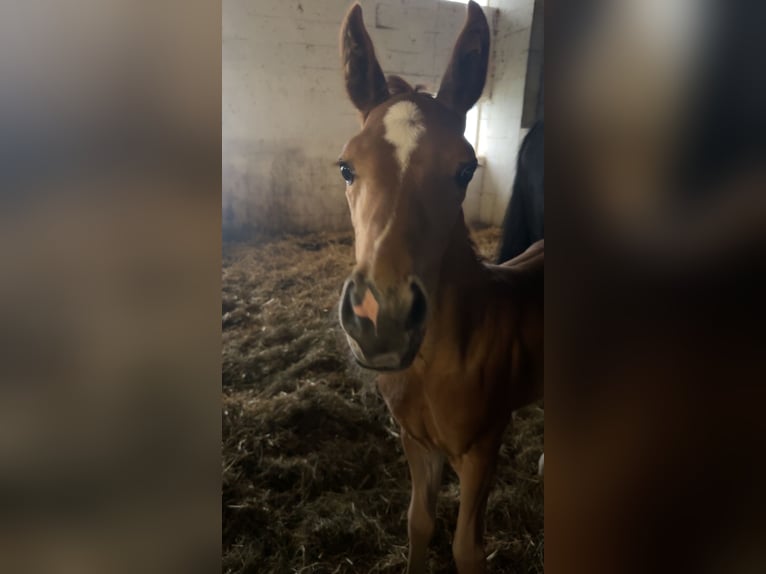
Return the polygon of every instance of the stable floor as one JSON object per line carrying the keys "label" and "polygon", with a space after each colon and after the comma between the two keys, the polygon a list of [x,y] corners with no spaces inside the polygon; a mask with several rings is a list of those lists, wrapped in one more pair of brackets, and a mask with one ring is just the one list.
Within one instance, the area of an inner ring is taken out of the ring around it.
{"label": "stable floor", "polygon": [[[353,366],[337,323],[336,306],[343,280],[353,267],[352,235],[336,233],[262,239],[251,243],[225,244],[222,281],[223,379],[223,571],[227,573],[402,573],[406,564],[406,513],[409,500],[409,477],[396,426],[376,390],[372,375]],[[491,573],[543,573],[543,479],[537,476],[538,459],[542,451],[544,425],[541,405],[534,405],[517,412],[506,433],[496,481],[488,503],[486,546]],[[450,547],[457,511],[459,489],[455,474],[447,466],[437,513],[437,528],[431,547],[431,572],[454,572]],[[491,228],[473,233],[479,250],[490,259],[496,251],[500,230]]]}

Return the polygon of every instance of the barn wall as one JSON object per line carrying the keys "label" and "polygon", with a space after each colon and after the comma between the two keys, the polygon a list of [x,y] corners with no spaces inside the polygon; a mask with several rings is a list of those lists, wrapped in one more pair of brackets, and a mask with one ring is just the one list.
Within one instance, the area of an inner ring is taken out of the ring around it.
{"label": "barn wall", "polygon": [[479,221],[500,225],[509,200],[516,170],[516,157],[523,133],[521,127],[530,36],[534,4],[534,0],[489,0],[490,12],[493,16],[493,51],[491,83],[480,110],[478,151],[485,159],[484,179],[480,194]]}
{"label": "barn wall", "polygon": [[[343,184],[333,163],[345,142],[358,128],[358,116],[345,95],[340,67],[338,41],[340,23],[352,0],[224,0],[222,61],[223,199],[223,229],[225,237],[246,236],[254,231],[300,231],[346,229],[350,227]],[[491,0],[500,10],[499,15],[487,14],[499,33],[493,39],[499,77],[487,87],[493,98],[483,104],[479,148],[487,158],[487,166],[470,186],[465,206],[467,218],[497,223],[510,193],[521,115],[532,0]],[[436,89],[465,18],[465,5],[441,0],[362,0],[365,21],[384,71]]]}
{"label": "barn wall", "polygon": [[[252,231],[294,231],[349,228],[350,224],[342,182],[334,163],[345,141],[358,129],[358,116],[345,95],[341,74],[338,41],[340,22],[351,4],[351,0],[223,0],[223,113],[223,233],[230,236]],[[364,17],[385,73],[396,73],[414,82],[436,87],[464,18],[465,6],[438,0],[399,1],[362,1]]]}

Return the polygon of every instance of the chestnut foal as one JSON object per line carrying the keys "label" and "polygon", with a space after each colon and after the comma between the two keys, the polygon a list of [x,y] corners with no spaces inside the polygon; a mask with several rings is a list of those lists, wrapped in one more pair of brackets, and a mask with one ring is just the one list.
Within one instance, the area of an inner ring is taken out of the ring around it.
{"label": "chestnut foal", "polygon": [[362,115],[362,130],[346,144],[338,164],[344,180],[355,234],[356,267],[343,288],[339,309],[340,320],[355,358],[361,366],[379,371],[378,388],[399,425],[413,483],[408,518],[409,548],[408,573],[426,572],[427,548],[434,530],[435,505],[445,459],[455,470],[460,480],[460,505],[452,552],[459,574],[486,572],[483,536],[485,510],[502,436],[513,410],[542,396],[543,368],[543,245],[540,241],[502,267],[480,262],[464,222],[461,204],[477,163],[472,146],[464,139],[465,115],[478,99],[485,83],[489,50],[489,28],[481,8],[471,1],[466,22],[436,97],[415,90],[398,77],[385,80],[357,4],[349,12],[342,27],[341,50],[348,96]]}

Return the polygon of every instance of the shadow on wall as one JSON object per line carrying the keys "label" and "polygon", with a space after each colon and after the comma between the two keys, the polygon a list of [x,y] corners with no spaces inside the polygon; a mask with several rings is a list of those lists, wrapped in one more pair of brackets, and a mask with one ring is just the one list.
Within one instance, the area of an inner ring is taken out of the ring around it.
{"label": "shadow on wall", "polygon": [[247,240],[259,236],[268,236],[289,233],[303,233],[321,230],[341,230],[350,229],[350,224],[343,185],[335,165],[326,157],[309,157],[300,147],[270,147],[257,144],[256,149],[240,149],[227,151],[223,174],[222,234],[225,241]]}

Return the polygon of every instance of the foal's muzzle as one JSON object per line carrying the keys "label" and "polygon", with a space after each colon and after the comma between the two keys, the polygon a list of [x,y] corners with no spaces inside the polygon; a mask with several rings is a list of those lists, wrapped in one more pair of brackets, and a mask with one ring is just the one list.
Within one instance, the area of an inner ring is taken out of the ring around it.
{"label": "foal's muzzle", "polygon": [[382,295],[374,286],[359,274],[354,274],[345,283],[340,302],[340,321],[354,356],[358,363],[365,368],[384,371],[402,370],[409,367],[417,354],[424,335],[427,315],[427,301],[425,293],[417,280],[413,279],[402,290],[386,290],[387,296]]}

